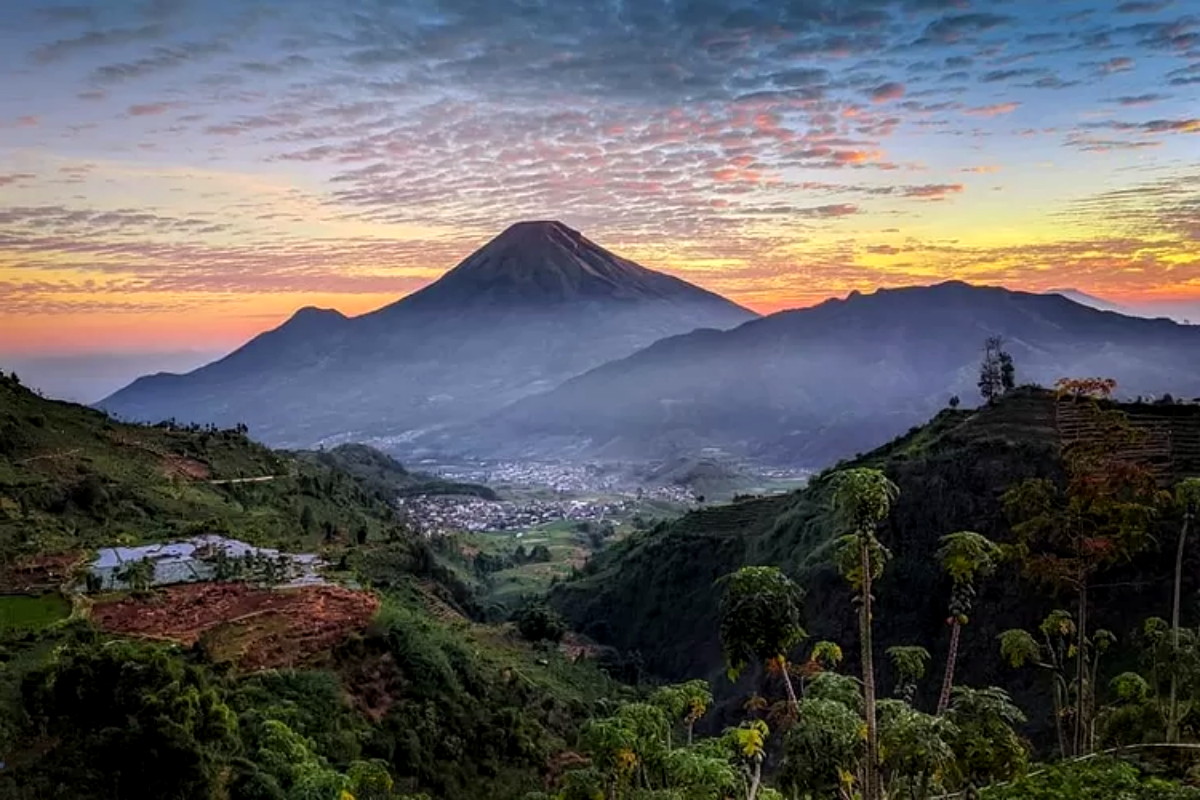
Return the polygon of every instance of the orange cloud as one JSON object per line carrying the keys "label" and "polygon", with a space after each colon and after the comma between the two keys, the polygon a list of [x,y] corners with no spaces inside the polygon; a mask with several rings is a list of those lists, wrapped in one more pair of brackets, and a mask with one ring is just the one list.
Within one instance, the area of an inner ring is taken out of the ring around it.
{"label": "orange cloud", "polygon": [[849,165],[862,164],[883,159],[885,154],[880,150],[842,150],[832,152],[832,157],[833,161],[839,164]]}
{"label": "orange cloud", "polygon": [[1021,103],[1015,101],[975,107],[965,109],[964,113],[975,116],[988,117],[993,117],[1006,114],[1011,113],[1020,107]]}

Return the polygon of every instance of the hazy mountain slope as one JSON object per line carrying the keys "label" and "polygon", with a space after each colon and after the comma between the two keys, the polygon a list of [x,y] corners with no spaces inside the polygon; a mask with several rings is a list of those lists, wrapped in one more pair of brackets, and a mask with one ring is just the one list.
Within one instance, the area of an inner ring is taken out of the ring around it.
{"label": "hazy mountain slope", "polygon": [[1200,394],[1196,355],[1200,350],[1200,327],[1128,317],[1084,307],[1058,295],[1037,295],[952,282],[934,286],[881,291],[758,319],[726,332],[700,331],[658,342],[626,359],[604,365],[548,393],[523,400],[463,434],[464,448],[475,452],[533,456],[566,452],[599,457],[641,458],[713,445],[740,454],[817,466],[874,446],[928,417],[957,393],[967,405],[977,401],[976,381],[983,342],[987,336],[1002,335],[1016,361],[1018,382],[1053,383],[1058,377],[1097,375],[1116,377],[1123,395],[1172,393]]}
{"label": "hazy mountain slope", "polygon": [[143,378],[103,401],[100,406],[129,419],[156,420],[165,418],[225,424],[245,422],[257,438],[274,443],[304,446],[327,438],[404,437],[414,431],[471,418],[557,384],[612,359],[624,357],[658,339],[704,327],[731,327],[754,317],[753,313],[687,282],[650,270],[614,255],[558,222],[532,222],[515,224],[433,284],[382,309],[350,320],[333,311],[304,309],[279,328],[259,336],[228,357],[186,375],[157,375]]}

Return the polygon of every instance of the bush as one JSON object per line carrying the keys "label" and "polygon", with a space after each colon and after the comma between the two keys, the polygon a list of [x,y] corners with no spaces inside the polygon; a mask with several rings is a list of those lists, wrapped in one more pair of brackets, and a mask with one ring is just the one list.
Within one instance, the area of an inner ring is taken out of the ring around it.
{"label": "bush", "polygon": [[1200,790],[1170,781],[1143,776],[1135,766],[1113,759],[1095,758],[1090,760],[1054,765],[1008,785],[986,789],[981,794],[982,800],[1200,800]]}

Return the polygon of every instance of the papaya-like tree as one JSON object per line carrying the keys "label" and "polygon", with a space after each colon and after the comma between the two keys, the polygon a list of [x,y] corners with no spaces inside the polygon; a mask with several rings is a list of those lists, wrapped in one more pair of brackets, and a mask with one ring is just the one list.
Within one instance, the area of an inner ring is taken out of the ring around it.
{"label": "papaya-like tree", "polygon": [[726,732],[736,751],[746,773],[745,787],[746,791],[746,800],[755,800],[759,795],[762,779],[762,768],[766,753],[766,742],[769,735],[769,729],[766,723],[760,720],[751,720]]}
{"label": "papaya-like tree", "polygon": [[931,656],[925,648],[917,646],[893,646],[886,651],[897,677],[895,689],[895,695],[911,705],[915,697],[917,682],[926,675]]}
{"label": "papaya-like tree", "polygon": [[[680,684],[661,687],[650,696],[649,702],[663,710],[673,726],[682,723],[687,729],[687,745],[692,746],[694,724],[705,714],[712,703],[711,689],[706,681],[697,679]],[[668,730],[667,749],[672,749],[670,730]]]}
{"label": "papaya-like tree", "polygon": [[[1190,530],[1200,505],[1200,478],[1187,478],[1176,486],[1175,499],[1182,513],[1182,524],[1176,550],[1171,628],[1172,647],[1178,650],[1180,643],[1182,581],[1184,555]],[[1167,720],[1166,739],[1168,743],[1176,742],[1178,735],[1179,708],[1178,693],[1178,676],[1172,672],[1170,680]]]}
{"label": "papaya-like tree", "polygon": [[843,651],[837,643],[831,641],[823,640],[814,644],[807,661],[801,666],[801,686],[800,693],[801,697],[805,696],[806,686],[809,681],[827,671],[835,669],[844,659]]}
{"label": "papaya-like tree", "polygon": [[1074,650],[1076,631],[1075,622],[1070,613],[1064,610],[1054,610],[1040,624],[1038,630],[1040,639],[1024,629],[1010,629],[998,635],[1001,657],[1012,667],[1035,666],[1047,672],[1052,681],[1053,717],[1060,756],[1066,758],[1074,754],[1065,727],[1067,716],[1076,714],[1072,701],[1072,686],[1069,676],[1069,659]]}
{"label": "papaya-like tree", "polygon": [[765,662],[774,661],[784,668],[780,670],[787,692],[790,712],[795,713],[797,700],[787,667],[788,653],[808,635],[801,626],[803,590],[776,567],[756,566],[743,568],[720,580],[725,585],[719,608],[719,628],[729,678],[734,679],[753,661]]}
{"label": "papaya-like tree", "polygon": [[863,791],[863,800],[879,800],[880,794],[876,700],[876,686],[873,653],[872,618],[872,584],[881,574],[888,553],[876,535],[878,527],[888,516],[899,493],[898,487],[879,470],[868,468],[851,468],[832,475],[833,507],[839,528],[845,532],[840,541],[838,565],[857,595],[862,669],[863,704],[866,727],[866,748]]}
{"label": "papaya-like tree", "polygon": [[993,573],[1002,558],[1002,549],[984,535],[968,531],[962,531],[943,536],[937,555],[943,569],[952,579],[952,589],[947,622],[951,628],[950,640],[942,686],[936,709],[937,714],[942,714],[949,704],[955,673],[962,627],[968,622],[975,594],[975,580]]}

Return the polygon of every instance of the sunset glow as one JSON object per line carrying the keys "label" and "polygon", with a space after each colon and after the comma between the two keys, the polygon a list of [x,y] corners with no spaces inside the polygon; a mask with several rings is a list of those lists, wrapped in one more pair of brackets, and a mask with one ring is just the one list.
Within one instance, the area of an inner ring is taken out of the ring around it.
{"label": "sunset glow", "polygon": [[1200,9],[1190,2],[967,2],[963,0],[713,3],[474,0],[219,0],[7,1],[0,44],[0,354],[229,349],[310,304],[357,314],[385,304],[430,282],[514,220],[558,218],[606,247],[652,268],[669,271],[762,312],[807,304],[852,290],[959,279],[1036,290],[1068,286],[1133,306],[1200,303]]}

